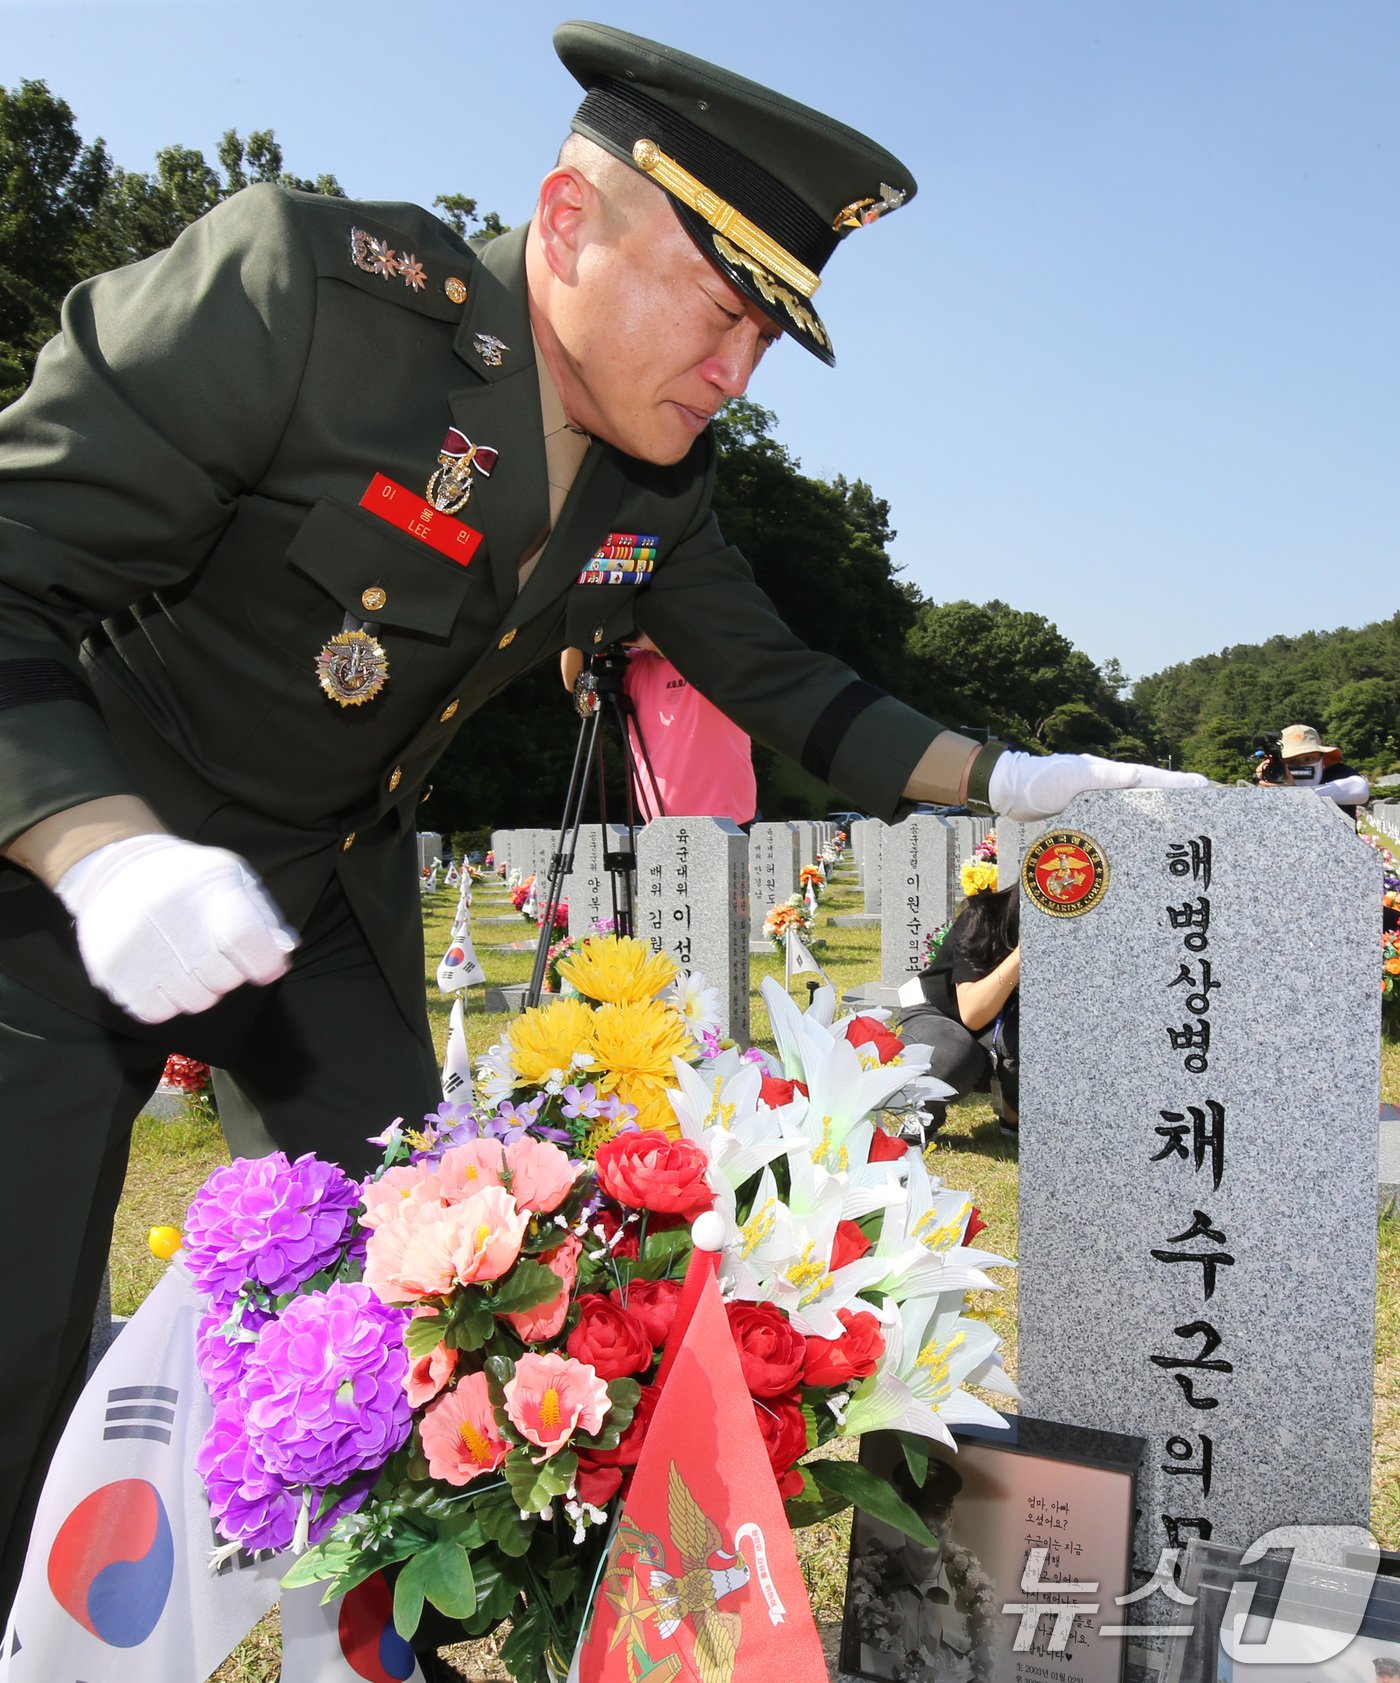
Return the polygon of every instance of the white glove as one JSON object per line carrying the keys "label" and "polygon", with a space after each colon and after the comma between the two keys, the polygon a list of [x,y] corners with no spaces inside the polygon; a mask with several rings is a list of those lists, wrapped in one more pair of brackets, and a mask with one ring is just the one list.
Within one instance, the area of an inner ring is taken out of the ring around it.
{"label": "white glove", "polygon": [[1089,755],[1058,754],[1039,757],[1020,751],[1005,751],[997,760],[991,772],[988,793],[989,803],[995,811],[1015,821],[1032,821],[1054,816],[1075,796],[1090,790],[1140,788],[1184,789],[1205,787],[1209,780],[1200,774],[1169,771],[1132,763],[1115,762]]}
{"label": "white glove", "polygon": [[144,1023],[163,1022],[178,1014],[201,1012],[243,982],[268,983],[285,973],[299,937],[285,925],[252,869],[237,854],[163,834],[128,837],[105,845],[75,863],[59,880],[54,890],[75,921],[79,949],[91,982],[131,1016]]}

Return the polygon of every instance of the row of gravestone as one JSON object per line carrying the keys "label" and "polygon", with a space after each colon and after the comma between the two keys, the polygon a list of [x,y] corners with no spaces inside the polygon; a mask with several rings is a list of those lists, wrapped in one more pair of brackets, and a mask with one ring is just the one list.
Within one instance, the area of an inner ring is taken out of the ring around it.
{"label": "row of gravestone", "polygon": [[[639,833],[635,930],[721,988],[728,1032],[737,1034],[746,1028],[747,960],[751,952],[767,950],[763,923],[770,910],[800,891],[802,867],[813,863],[834,838],[835,825],[804,822],[756,822],[747,836],[727,823],[706,819],[666,819],[647,826]],[[920,814],[892,826],[873,819],[853,823],[849,843],[864,898],[864,911],[835,921],[878,925],[882,939],[880,983],[864,992],[867,1003],[890,1003],[897,985],[924,964],[927,939],[950,919],[960,896],[959,873],[991,826],[987,819]],[[578,937],[615,918],[622,874],[608,869],[608,857],[624,844],[621,828],[586,825],[574,836],[563,885],[570,937]],[[558,838],[552,830],[530,829],[493,833],[495,863],[543,885],[547,881]]]}

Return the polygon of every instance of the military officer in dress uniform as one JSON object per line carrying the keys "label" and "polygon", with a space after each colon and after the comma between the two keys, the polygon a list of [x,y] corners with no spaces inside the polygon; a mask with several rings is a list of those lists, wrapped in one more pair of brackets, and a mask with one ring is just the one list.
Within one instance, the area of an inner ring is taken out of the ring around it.
{"label": "military officer in dress uniform", "polygon": [[77,1383],[134,1118],[174,1047],[227,1069],[277,1145],[368,1167],[366,1135],[436,1102],[436,1074],[425,1018],[414,853],[415,810],[432,764],[475,709],[540,661],[645,632],[742,728],[889,819],[910,799],[979,800],[1024,816],[1052,812],[1079,789],[1159,775],[1070,757],[1030,760],[950,733],[792,637],[711,515],[712,418],[779,338],[833,361],[814,295],[836,245],[912,198],[916,183],[904,164],[855,130],[710,64],[598,24],[568,23],[554,42],[585,96],[528,225],[476,251],[424,210],[250,187],[186,230],[168,252],[79,286],[25,396],[0,418],[0,1046],[12,1207],[0,1280],[5,1466],[0,1502],[16,1573],[36,1480]]}

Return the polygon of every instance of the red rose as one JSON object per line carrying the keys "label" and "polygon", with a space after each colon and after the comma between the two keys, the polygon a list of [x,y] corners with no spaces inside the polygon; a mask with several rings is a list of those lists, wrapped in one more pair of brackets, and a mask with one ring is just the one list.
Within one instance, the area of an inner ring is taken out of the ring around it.
{"label": "red rose", "polygon": [[624,1305],[641,1324],[654,1349],[658,1350],[664,1345],[674,1319],[682,1284],[678,1280],[661,1279],[653,1281],[633,1280],[624,1291],[615,1291],[609,1294],[614,1301]]}
{"label": "red rose", "polygon": [[846,1025],[846,1038],[854,1047],[872,1044],[881,1065],[887,1064],[904,1051],[904,1042],[888,1030],[884,1023],[873,1017],[859,1015]]}
{"label": "red rose", "polygon": [[877,1125],[874,1130],[868,1153],[868,1162],[876,1162],[894,1160],[904,1155],[908,1149],[908,1142],[901,1137],[888,1133]]}
{"label": "red rose", "polygon": [[775,1397],[791,1390],[799,1381],[805,1361],[805,1341],[778,1308],[770,1304],[731,1302],[727,1307],[728,1319],[738,1352],[745,1381],[752,1396],[764,1398]]}
{"label": "red rose", "polygon": [[604,1381],[644,1372],[651,1364],[654,1352],[641,1320],[603,1294],[589,1293],[577,1298],[582,1317],[566,1339],[567,1353],[578,1361],[590,1364]]}
{"label": "red rose", "polygon": [[653,1414],[660,1397],[660,1390],[654,1385],[642,1385],[634,1416],[615,1449],[582,1448],[579,1452],[581,1464],[586,1461],[591,1467],[631,1467],[637,1462]]}
{"label": "red rose", "polygon": [[808,1089],[805,1083],[765,1074],[762,1079],[758,1103],[770,1108],[776,1108],[790,1104],[797,1093],[807,1097]]}
{"label": "red rose", "polygon": [[987,1223],[983,1220],[977,1207],[973,1205],[969,1218],[963,1240],[963,1244],[970,1244],[975,1236],[986,1229]]}
{"label": "red rose", "polygon": [[792,1396],[762,1402],[754,1401],[755,1414],[778,1485],[780,1495],[785,1498],[798,1494],[803,1487],[803,1476],[793,1465],[808,1449],[806,1424],[801,1408]]}
{"label": "red rose", "polygon": [[658,1131],[619,1134],[598,1148],[595,1160],[598,1182],[603,1191],[625,1207],[693,1218],[713,1206],[714,1195],[706,1180],[707,1159],[703,1150],[688,1140],[673,1140]]}
{"label": "red rose", "polygon": [[601,1509],[605,1507],[619,1489],[624,1476],[621,1468],[594,1466],[587,1464],[587,1452],[582,1450],[575,1478],[575,1484],[580,1500]]}
{"label": "red rose", "polygon": [[841,1309],[836,1312],[845,1330],[837,1340],[807,1337],[803,1384],[817,1386],[840,1386],[874,1373],[886,1346],[878,1319],[870,1312]]}
{"label": "red rose", "polygon": [[838,1223],[832,1247],[829,1268],[834,1272],[865,1255],[871,1248],[871,1241],[856,1222],[843,1218]]}

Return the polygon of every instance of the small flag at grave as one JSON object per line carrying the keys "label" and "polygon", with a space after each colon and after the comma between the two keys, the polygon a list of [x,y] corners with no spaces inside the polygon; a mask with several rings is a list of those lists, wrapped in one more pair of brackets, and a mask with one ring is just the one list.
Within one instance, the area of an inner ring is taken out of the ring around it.
{"label": "small flag at grave", "polygon": [[470,1094],[472,1080],[470,1062],[465,1033],[462,999],[460,995],[453,1003],[450,1019],[449,1032],[442,1073],[442,1090],[445,1099],[453,1099],[460,1095]]}
{"label": "small flag at grave", "polygon": [[793,975],[812,974],[819,976],[830,985],[831,981],[794,928],[789,928],[785,936],[785,959],[786,977],[789,982]]}
{"label": "small flag at grave", "polygon": [[465,931],[459,934],[455,930],[437,971],[437,982],[441,992],[448,994],[476,985],[485,985],[486,977],[469,936]]}

